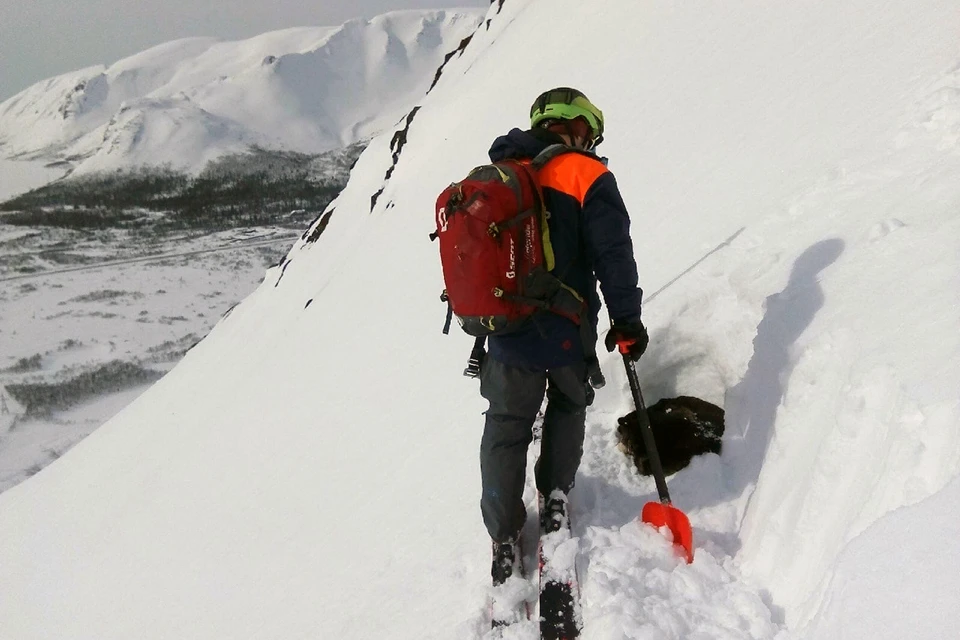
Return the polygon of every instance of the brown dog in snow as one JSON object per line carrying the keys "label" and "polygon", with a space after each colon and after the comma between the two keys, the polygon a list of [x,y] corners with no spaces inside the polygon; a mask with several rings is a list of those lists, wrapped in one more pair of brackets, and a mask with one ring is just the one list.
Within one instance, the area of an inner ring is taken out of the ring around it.
{"label": "brown dog in snow", "polygon": [[[657,449],[665,475],[670,475],[686,467],[694,456],[706,453],[721,454],[724,426],[724,410],[719,407],[696,397],[681,396],[663,399],[647,409]],[[633,459],[639,472],[644,475],[652,475],[636,411],[618,419],[618,436],[621,449]]]}

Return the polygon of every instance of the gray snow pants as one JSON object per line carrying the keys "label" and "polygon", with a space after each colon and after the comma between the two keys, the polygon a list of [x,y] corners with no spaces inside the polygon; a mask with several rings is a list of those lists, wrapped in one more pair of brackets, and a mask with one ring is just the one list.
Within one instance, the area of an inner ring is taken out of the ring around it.
{"label": "gray snow pants", "polygon": [[526,521],[526,511],[522,499],[525,482],[527,449],[533,438],[533,426],[546,391],[547,405],[543,420],[540,456],[535,469],[536,487],[545,495],[556,489],[568,492],[572,489],[582,455],[585,426],[586,394],[586,367],[582,363],[548,370],[517,367],[504,364],[488,356],[483,363],[481,373],[481,395],[491,403],[486,415],[480,455],[482,486],[481,511],[485,525],[492,539],[503,542],[516,539]]}

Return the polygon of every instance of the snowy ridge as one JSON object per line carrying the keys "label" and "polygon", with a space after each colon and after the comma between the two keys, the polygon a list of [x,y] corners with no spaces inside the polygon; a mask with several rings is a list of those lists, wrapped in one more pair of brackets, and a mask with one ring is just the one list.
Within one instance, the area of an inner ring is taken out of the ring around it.
{"label": "snowy ridge", "polygon": [[41,82],[0,104],[0,154],[7,157],[69,160],[82,173],[140,165],[167,164],[197,172],[212,158],[243,150],[252,145],[314,153],[345,146],[375,134],[394,124],[425,91],[443,56],[476,28],[480,16],[475,10],[452,11],[400,11],[368,20],[353,20],[341,26],[287,29],[236,42],[221,42],[208,38],[194,38],[165,43],[106,67],[93,67]]}
{"label": "snowy ridge", "polygon": [[[602,358],[607,381],[589,413],[584,458],[572,499],[586,639],[900,639],[941,640],[960,618],[941,598],[960,589],[957,553],[935,553],[956,530],[956,479],[960,473],[960,321],[959,252],[960,163],[959,14],[948,0],[883,4],[854,0],[834,4],[642,5],[629,0],[508,2],[450,64],[417,113],[390,179],[392,131],[375,138],[359,160],[316,242],[299,241],[259,288],[145,395],[48,469],[0,496],[0,637],[316,637],[423,639],[484,638],[490,546],[480,520],[477,454],[483,404],[474,381],[459,377],[472,340],[439,335],[444,311],[436,249],[427,241],[437,192],[481,161],[492,138],[525,120],[530,101],[542,87],[572,85],[582,88],[607,115],[607,154],[630,210],[652,344],[639,369],[646,399],[689,393],[725,405],[727,422],[723,456],[703,456],[669,480],[671,496],[693,523],[697,555],[691,566],[670,555],[668,542],[634,520],[656,489],[615,447],[615,418],[631,408],[619,357]],[[576,33],[595,46],[577,48],[576,64],[555,52],[556,33]],[[530,624],[510,630],[512,640],[536,638]]]}

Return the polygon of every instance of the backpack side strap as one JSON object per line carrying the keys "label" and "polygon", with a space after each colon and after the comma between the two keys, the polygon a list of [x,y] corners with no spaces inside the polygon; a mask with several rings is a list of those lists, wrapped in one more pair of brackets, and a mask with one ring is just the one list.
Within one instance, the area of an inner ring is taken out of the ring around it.
{"label": "backpack side strap", "polygon": [[477,378],[480,376],[482,365],[486,355],[485,346],[486,337],[477,337],[470,355],[467,366],[464,371],[463,375],[470,378]]}

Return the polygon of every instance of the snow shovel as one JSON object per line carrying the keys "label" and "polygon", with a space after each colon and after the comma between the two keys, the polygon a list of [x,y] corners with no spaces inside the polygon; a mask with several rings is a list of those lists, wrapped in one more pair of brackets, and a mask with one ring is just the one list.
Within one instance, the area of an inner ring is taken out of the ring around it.
{"label": "snow shovel", "polygon": [[649,502],[642,508],[641,521],[659,529],[665,526],[671,531],[674,544],[683,551],[683,556],[688,564],[693,561],[693,539],[691,526],[688,517],[671,503],[660,459],[642,395],[635,366],[629,355],[629,343],[617,343],[622,356],[636,408],[642,435],[661,502]]}

